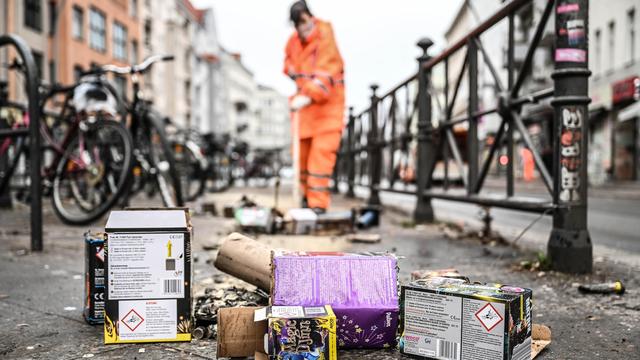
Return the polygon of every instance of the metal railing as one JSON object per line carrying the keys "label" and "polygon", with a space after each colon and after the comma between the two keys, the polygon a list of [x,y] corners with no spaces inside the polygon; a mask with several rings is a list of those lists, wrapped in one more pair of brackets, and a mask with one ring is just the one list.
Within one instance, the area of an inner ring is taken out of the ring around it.
{"label": "metal railing", "polygon": [[[414,219],[419,222],[434,221],[431,199],[442,199],[526,211],[553,214],[554,226],[549,240],[548,251],[554,267],[566,272],[590,272],[592,265],[592,247],[586,224],[587,183],[586,178],[588,125],[583,120],[587,115],[589,70],[587,64],[588,1],[582,0],[556,4],[553,0],[547,2],[529,42],[526,53],[518,69],[514,60],[515,42],[515,16],[532,0],[513,0],[506,3],[494,14],[437,56],[429,56],[428,49],[434,44],[427,38],[417,43],[424,53],[418,58],[418,72],[381,96],[377,94],[377,86],[372,85],[371,106],[358,114],[351,107],[334,175],[335,183],[347,183],[347,196],[354,196],[355,185],[369,188],[369,205],[380,205],[379,191],[411,194],[416,196]],[[522,115],[523,106],[537,103],[549,98],[554,109],[553,134],[553,169],[548,169],[529,132]],[[565,33],[554,37],[554,87],[523,94],[523,86],[532,71],[533,56],[545,33],[545,27],[555,9],[556,33]],[[514,170],[516,133],[523,145],[530,151],[537,170],[548,194],[534,198],[514,196]],[[482,35],[502,21],[509,23],[506,44],[506,85],[481,41]],[[507,162],[504,194],[488,194],[482,191],[498,150],[506,147]],[[492,79],[497,99],[495,108],[479,109],[478,84],[479,60],[483,61],[485,68]],[[494,113],[501,119],[492,141],[483,157],[478,134],[478,119]],[[466,114],[454,116],[454,111],[466,73],[467,93]],[[455,128],[466,127],[465,152],[456,136]],[[439,163],[444,176],[437,179],[433,174]],[[463,185],[464,189],[456,188],[456,183]]]}
{"label": "metal railing", "polygon": [[[27,98],[27,110],[29,118],[29,124],[28,128],[11,129],[0,129],[0,140],[7,138],[14,138],[23,137],[28,139],[29,143],[29,155],[30,189],[31,194],[30,199],[31,247],[32,251],[43,251],[42,212],[41,150],[39,98],[38,86],[39,82],[36,65],[31,50],[24,40],[17,36],[11,34],[0,36],[0,48],[6,46],[12,46],[20,57],[25,70],[25,90]],[[4,105],[0,101],[0,108]]]}

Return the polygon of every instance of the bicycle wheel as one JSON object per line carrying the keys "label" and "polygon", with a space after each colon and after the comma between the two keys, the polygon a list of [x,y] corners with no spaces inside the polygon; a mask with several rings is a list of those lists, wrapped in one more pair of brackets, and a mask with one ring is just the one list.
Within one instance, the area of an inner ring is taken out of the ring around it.
{"label": "bicycle wheel", "polygon": [[209,189],[210,192],[219,192],[227,190],[231,186],[232,180],[231,168],[229,158],[223,153],[218,153],[213,156],[212,162],[210,165],[209,170],[212,175],[212,185]]}
{"label": "bicycle wheel", "polygon": [[189,144],[184,145],[184,144],[175,143],[173,147],[174,149],[174,154],[177,165],[184,200],[188,202],[196,200],[203,192],[205,179],[204,180],[205,172],[197,155]]}
{"label": "bicycle wheel", "polygon": [[152,115],[147,115],[149,127],[148,137],[149,145],[149,162],[153,169],[152,173],[155,177],[156,182],[163,202],[166,207],[180,207],[184,205],[179,174],[174,155],[173,157],[172,149],[161,126],[161,122]]}
{"label": "bicycle wheel", "polygon": [[93,123],[83,122],[74,139],[64,153],[56,168],[53,184],[52,204],[55,212],[63,222],[73,225],[82,225],[90,223],[105,214],[119,199],[124,193],[131,171],[133,152],[133,142],[127,129],[120,123],[112,120],[100,119]]}

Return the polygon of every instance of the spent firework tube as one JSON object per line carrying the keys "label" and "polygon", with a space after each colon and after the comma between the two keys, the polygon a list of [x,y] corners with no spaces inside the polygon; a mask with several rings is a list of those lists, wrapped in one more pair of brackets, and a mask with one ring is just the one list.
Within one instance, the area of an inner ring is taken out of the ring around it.
{"label": "spent firework tube", "polygon": [[580,292],[590,294],[617,294],[621,295],[625,293],[625,288],[620,281],[615,281],[615,282],[595,284],[591,284],[581,285],[578,288]]}

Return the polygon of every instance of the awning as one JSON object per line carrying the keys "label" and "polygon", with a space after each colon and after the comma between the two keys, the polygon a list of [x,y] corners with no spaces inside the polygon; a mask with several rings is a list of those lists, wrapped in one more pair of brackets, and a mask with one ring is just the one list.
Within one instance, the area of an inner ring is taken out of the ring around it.
{"label": "awning", "polygon": [[621,110],[618,114],[618,121],[620,122],[624,122],[631,119],[640,117],[640,101],[637,101],[632,104],[628,106]]}

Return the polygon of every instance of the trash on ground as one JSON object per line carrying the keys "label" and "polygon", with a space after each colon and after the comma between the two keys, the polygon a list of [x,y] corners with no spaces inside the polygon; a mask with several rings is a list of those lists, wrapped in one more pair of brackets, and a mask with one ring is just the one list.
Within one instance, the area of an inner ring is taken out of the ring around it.
{"label": "trash on ground", "polygon": [[460,279],[432,277],[414,281],[401,287],[401,316],[404,320],[401,324],[400,353],[417,356],[422,358],[433,357],[459,359],[461,354],[474,354],[473,358],[512,359],[530,359],[532,350],[532,290],[524,288],[494,284],[472,284]]}
{"label": "trash on ground", "polygon": [[315,228],[313,232],[314,235],[340,235],[350,233],[352,233],[354,229],[355,215],[355,211],[351,210],[347,210],[345,211],[332,211],[317,215]]}
{"label": "trash on ground", "polygon": [[266,332],[266,324],[256,324],[254,321],[254,312],[262,307],[235,307],[231,308],[219,308],[217,315],[218,322],[217,345],[217,357],[248,357],[253,356],[258,359],[258,353],[262,353],[264,348],[264,335]]}
{"label": "trash on ground", "polygon": [[370,233],[355,233],[357,234],[353,234],[347,235],[346,240],[350,242],[357,243],[369,243],[369,244],[382,242],[381,241],[381,236],[380,234]]}
{"label": "trash on ground", "polygon": [[214,202],[208,201],[210,202],[203,202],[201,205],[201,211],[204,213],[208,213],[212,215],[212,216],[216,216],[218,215],[217,208]]}
{"label": "trash on ground", "polygon": [[269,291],[271,284],[271,253],[272,249],[250,238],[238,233],[233,233],[228,235],[221,245],[214,263],[215,267],[220,270],[256,286],[262,290]]}
{"label": "trash on ground", "polygon": [[228,218],[234,218],[235,212],[235,210],[233,206],[227,205],[223,207],[223,217]]}
{"label": "trash on ground", "polygon": [[234,217],[239,227],[245,231],[261,233],[272,233],[274,229],[274,217],[270,208],[253,206],[255,207],[241,207],[236,209]]}
{"label": "trash on ground", "polygon": [[76,309],[76,307],[72,306],[66,306],[65,308],[64,306],[64,311],[75,311]]}
{"label": "trash on ground", "polygon": [[336,317],[330,305],[312,307],[294,306],[272,306],[256,310],[254,317],[255,322],[262,323],[257,329],[264,329],[266,323],[266,333],[263,351],[268,354],[270,358],[285,359],[301,359],[318,358],[328,360],[337,360]]}
{"label": "trash on ground", "polygon": [[317,220],[318,216],[314,211],[308,208],[295,208],[288,211],[285,217],[285,221],[287,225],[287,232],[290,234],[301,235],[308,234],[315,230]]}
{"label": "trash on ground", "polygon": [[620,281],[617,281],[608,283],[588,284],[582,284],[577,287],[579,291],[584,294],[616,294],[620,295],[624,294],[626,289]]}
{"label": "trash on ground", "polygon": [[136,342],[181,341],[190,341],[192,328],[191,313],[191,250],[192,228],[189,213],[186,209],[133,209],[121,211],[111,211],[105,228],[106,236],[105,269],[106,296],[105,303],[104,336],[104,344]]}
{"label": "trash on ground", "polygon": [[103,324],[104,320],[104,299],[105,295],[104,290],[105,285],[104,262],[104,233],[94,233],[88,231],[84,234],[85,248],[85,280],[83,316],[86,322],[92,325]]}
{"label": "trash on ground", "polygon": [[271,290],[271,304],[282,306],[319,306],[330,305],[337,317],[338,337],[338,346],[344,348],[382,348],[393,347],[396,342],[396,334],[398,322],[397,258],[390,254],[361,254],[286,252],[278,251],[273,253],[273,286]]}
{"label": "trash on ground", "polygon": [[532,331],[532,350],[531,359],[535,358],[542,350],[551,343],[551,330],[547,326],[540,324],[533,324]]}
{"label": "trash on ground", "polygon": [[373,206],[369,206],[359,209],[359,215],[356,221],[356,224],[359,229],[365,229],[370,227],[379,226],[380,219],[380,215],[381,211],[379,207]]}
{"label": "trash on ground", "polygon": [[465,280],[466,282],[470,282],[469,278],[459,273],[457,269],[453,268],[443,269],[432,270],[426,269],[416,270],[411,273],[411,279],[412,281],[416,280],[429,278],[434,277],[441,277],[459,279]]}

